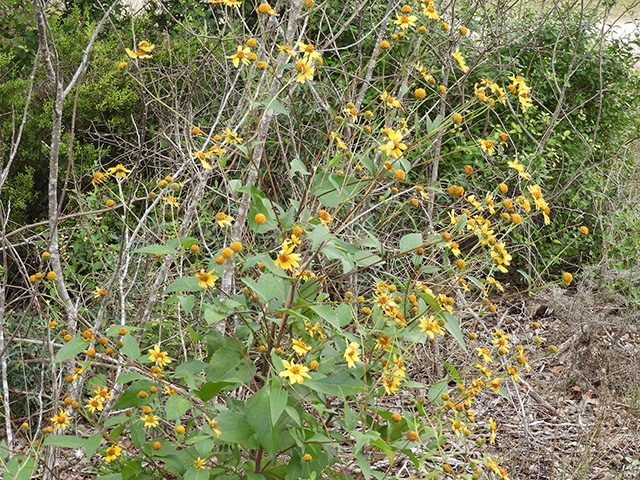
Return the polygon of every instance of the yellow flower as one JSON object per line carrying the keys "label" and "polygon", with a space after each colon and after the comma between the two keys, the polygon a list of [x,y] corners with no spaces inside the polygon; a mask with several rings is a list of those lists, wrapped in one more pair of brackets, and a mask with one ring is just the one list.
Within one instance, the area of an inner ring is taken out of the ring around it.
{"label": "yellow flower", "polygon": [[397,108],[401,108],[401,104],[397,101],[395,97],[390,96],[386,91],[383,91],[381,95],[381,99],[385,102],[391,107]]}
{"label": "yellow flower", "polygon": [[66,411],[60,408],[59,414],[54,415],[50,420],[54,423],[54,430],[59,430],[57,429],[65,430],[66,426],[70,424],[68,420],[73,417],[67,417]]}
{"label": "yellow flower", "polygon": [[331,140],[336,142],[337,146],[342,149],[347,149],[346,145],[341,139],[336,132],[332,131],[330,133],[330,138]]}
{"label": "yellow flower", "polygon": [[168,355],[166,351],[161,352],[158,345],[155,345],[154,347],[148,350],[149,355],[150,353],[149,360],[154,361],[161,367],[163,367],[172,362]]}
{"label": "yellow flower", "polygon": [[434,332],[444,336],[445,333],[438,321],[435,320],[434,316],[431,316],[427,321],[426,316],[422,316],[420,320],[420,327],[422,332],[426,332],[433,341],[435,338]]}
{"label": "yellow flower", "polygon": [[423,13],[426,16],[434,20],[438,20],[439,16],[432,2],[429,2],[427,6],[424,8]]}
{"label": "yellow flower", "polygon": [[462,55],[459,48],[453,53],[454,60],[455,59],[456,60],[462,70],[466,73],[469,69],[469,68],[466,64],[465,60]]}
{"label": "yellow flower", "polygon": [[489,424],[491,432],[490,439],[490,444],[494,444],[496,436],[497,426],[495,422],[491,417],[489,420]]}
{"label": "yellow flower", "polygon": [[579,227],[579,231],[584,234],[587,235],[589,232],[588,227],[584,226],[580,226],[582,227]]}
{"label": "yellow flower", "polygon": [[199,457],[198,456],[194,463],[195,468],[200,469],[202,469],[204,464],[204,461]]}
{"label": "yellow flower", "polygon": [[571,273],[567,272],[566,271],[563,275],[563,280],[566,286],[569,286],[573,280],[573,277]]}
{"label": "yellow flower", "polygon": [[144,421],[144,427],[152,428],[153,427],[157,427],[159,424],[159,417],[155,415],[147,415],[140,418]]}
{"label": "yellow flower", "polygon": [[110,446],[112,447],[107,448],[107,454],[105,458],[105,462],[109,463],[112,461],[116,460],[117,457],[121,454],[122,450],[121,446],[115,445]]}
{"label": "yellow flower", "polygon": [[506,267],[510,265],[510,261],[512,257],[506,250],[504,247],[504,243],[496,243],[493,248],[491,252],[491,257],[495,260],[497,268],[503,273],[507,273],[508,271]]}
{"label": "yellow flower", "polygon": [[113,167],[108,170],[107,174],[110,175],[115,173],[118,177],[123,178],[125,178],[127,173],[131,173],[131,170],[125,169],[125,167],[121,164],[119,164],[115,167]]}
{"label": "yellow flower", "polygon": [[330,223],[333,219],[329,213],[324,210],[320,210],[319,213],[319,217],[323,226],[327,227],[328,223]]}
{"label": "yellow flower", "polygon": [[118,63],[118,70],[121,70],[127,67],[128,65],[128,63],[123,61]]}
{"label": "yellow flower", "polygon": [[202,268],[200,273],[195,275],[200,281],[199,284],[200,287],[205,289],[208,287],[215,288],[215,283],[219,277],[212,275],[213,270],[206,272]]}
{"label": "yellow flower", "polygon": [[303,339],[299,339],[299,340],[292,339],[293,346],[293,350],[299,355],[303,355],[310,351],[312,347],[305,343]]}
{"label": "yellow flower", "polygon": [[162,197],[168,205],[178,208],[180,205],[175,196],[169,195],[170,196]]}
{"label": "yellow flower", "polygon": [[306,373],[309,369],[301,364],[291,364],[284,360],[282,362],[285,370],[279,373],[279,377],[280,376],[284,378],[289,378],[291,384],[297,383],[302,384],[305,378],[312,378]]}
{"label": "yellow flower", "polygon": [[143,41],[138,44],[138,50],[135,52],[127,48],[125,49],[129,57],[133,58],[148,59],[154,58],[152,56],[147,54],[155,48],[155,45],[151,45],[148,41]]}
{"label": "yellow flower", "polygon": [[390,395],[394,395],[396,393],[401,382],[401,379],[395,376],[386,376],[382,378],[382,383],[385,390],[386,394]]}
{"label": "yellow flower", "polygon": [[299,41],[295,43],[300,47],[301,51],[305,57],[307,57],[311,59],[320,59],[321,56],[319,52],[315,51],[315,50],[312,44],[306,44],[303,42]]}
{"label": "yellow flower", "polygon": [[217,437],[219,437],[222,432],[218,429],[218,425],[217,420],[213,419],[209,420],[209,422],[210,428],[212,428]]}
{"label": "yellow flower", "polygon": [[93,178],[91,182],[94,187],[96,187],[101,184],[106,180],[108,175],[105,175],[100,172],[96,172],[93,174]]}
{"label": "yellow flower", "polygon": [[487,140],[477,139],[480,144],[481,149],[485,151],[490,155],[494,154],[495,149],[494,148],[494,144],[492,140]]}
{"label": "yellow flower", "polygon": [[95,413],[96,410],[101,411],[103,410],[103,401],[104,401],[102,397],[98,395],[95,396],[88,399],[88,403],[85,406],[91,413]]}
{"label": "yellow flower", "polygon": [[382,130],[390,140],[378,149],[385,151],[387,155],[391,156],[395,158],[399,158],[407,148],[406,144],[402,143],[402,135],[400,131],[395,131],[390,128],[386,128]]}
{"label": "yellow flower", "polygon": [[483,360],[487,363],[491,363],[492,361],[491,357],[490,356],[490,352],[488,348],[476,348],[477,351],[479,356],[483,357]]}
{"label": "yellow flower", "polygon": [[407,29],[411,26],[415,26],[415,23],[417,19],[417,17],[413,15],[408,16],[406,15],[400,15],[396,13],[396,15],[397,19],[393,22],[398,25],[399,25],[402,30],[406,30]]}
{"label": "yellow flower", "polygon": [[518,159],[513,160],[515,161],[508,161],[508,167],[512,168],[516,170],[520,176],[528,180],[532,180],[530,174],[525,171],[525,166],[519,163]]}
{"label": "yellow flower", "polygon": [[391,342],[390,341],[390,337],[386,335],[383,335],[376,339],[376,348],[382,347],[385,351],[387,351],[393,346]]}
{"label": "yellow flower", "polygon": [[95,388],[95,394],[100,397],[104,399],[110,399],[112,398],[112,394],[113,392],[106,387],[101,388],[97,386]]}
{"label": "yellow flower", "polygon": [[238,143],[242,143],[243,139],[241,137],[240,138],[236,132],[232,132],[229,128],[226,128],[224,135],[224,141],[227,142],[236,144]]}
{"label": "yellow flower", "polygon": [[239,66],[241,60],[244,65],[250,65],[250,61],[247,57],[250,52],[251,51],[249,47],[243,47],[242,45],[238,45],[237,50],[234,54],[230,56],[225,57],[231,59],[233,64],[237,69]]}
{"label": "yellow flower", "polygon": [[298,54],[288,45],[283,45],[278,47],[281,54],[282,53],[286,53],[291,56],[295,57]]}
{"label": "yellow flower", "polygon": [[291,270],[299,268],[299,263],[300,258],[301,258],[299,254],[292,253],[296,245],[289,245],[289,241],[285,241],[282,245],[282,250],[278,253],[278,257],[274,263],[276,267],[280,267],[286,270]]}
{"label": "yellow flower", "polygon": [[264,14],[268,13],[269,14],[276,16],[278,15],[276,11],[267,3],[261,3],[257,9],[258,12]]}
{"label": "yellow flower", "polygon": [[446,244],[446,246],[451,249],[451,251],[456,257],[460,255],[461,252],[460,251],[459,246],[457,242],[451,242]]}
{"label": "yellow flower", "polygon": [[357,349],[361,346],[356,342],[352,342],[347,344],[346,350],[344,354],[344,357],[347,362],[349,368],[355,368],[355,362],[359,361],[359,353]]}
{"label": "yellow flower", "polygon": [[107,291],[105,288],[96,287],[94,293],[94,298],[98,298],[104,296],[106,296],[108,292]]}
{"label": "yellow flower", "polygon": [[313,80],[313,76],[315,69],[309,57],[306,56],[298,60],[295,67],[298,72],[296,82],[303,83],[307,80]]}
{"label": "yellow flower", "polygon": [[231,222],[235,220],[234,218],[221,212],[219,212],[218,214],[217,212],[215,219],[219,226],[222,227],[231,226]]}

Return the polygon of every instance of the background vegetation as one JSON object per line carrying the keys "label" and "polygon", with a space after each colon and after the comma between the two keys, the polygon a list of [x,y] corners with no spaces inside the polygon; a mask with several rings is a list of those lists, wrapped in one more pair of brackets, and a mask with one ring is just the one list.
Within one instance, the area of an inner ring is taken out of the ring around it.
{"label": "background vegetation", "polygon": [[80,0],[54,3],[5,1],[0,8],[0,172],[2,275],[0,298],[3,424],[0,471],[9,478],[58,478],[71,449],[84,449],[82,463],[99,478],[406,478],[407,473],[420,478],[527,478],[502,466],[518,464],[494,445],[498,428],[487,405],[499,401],[513,412],[521,382],[532,382],[559,342],[529,317],[526,325],[506,324],[513,295],[533,294],[552,285],[607,289],[621,294],[630,311],[638,301],[636,183],[638,110],[635,38],[618,38],[611,30],[611,5],[557,3],[532,6],[510,2],[284,2],[271,5],[246,2],[145,2],[139,9]]}

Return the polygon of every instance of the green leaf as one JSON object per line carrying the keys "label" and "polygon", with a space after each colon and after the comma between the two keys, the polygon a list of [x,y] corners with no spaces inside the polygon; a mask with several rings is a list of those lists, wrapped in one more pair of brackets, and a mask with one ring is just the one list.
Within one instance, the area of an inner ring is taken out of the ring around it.
{"label": "green leaf", "polygon": [[176,394],[169,396],[165,406],[165,418],[170,421],[176,420],[178,419],[187,412],[191,405],[191,403],[186,399]]}
{"label": "green leaf", "polygon": [[140,349],[138,343],[134,337],[128,334],[123,337],[123,342],[122,353],[131,359],[137,361],[141,355]]}
{"label": "green leaf", "polygon": [[181,307],[185,312],[188,315],[191,311],[195,305],[195,297],[192,295],[185,295],[187,296],[178,295],[177,298],[179,302]]}
{"label": "green leaf", "polygon": [[143,390],[148,392],[150,388],[155,385],[151,381],[144,379],[135,382],[126,389],[112,408],[115,410],[134,407],[149,403],[150,397],[142,398],[138,395]]}
{"label": "green leaf", "polygon": [[292,177],[296,172],[300,172],[303,175],[309,175],[309,173],[306,168],[305,166],[299,158],[295,158],[291,161],[290,166],[290,172]]}
{"label": "green leaf", "polygon": [[421,247],[424,243],[422,236],[422,234],[418,233],[405,234],[400,240],[399,247],[401,252],[407,252],[412,251],[419,247]]}
{"label": "green leaf", "polygon": [[141,448],[146,444],[143,422],[139,421],[134,421],[131,425],[130,436],[132,443],[137,447]]}
{"label": "green leaf", "polygon": [[86,442],[85,449],[86,459],[90,461],[100,444],[103,438],[101,434],[97,434],[88,438]]}
{"label": "green leaf", "polygon": [[200,292],[205,291],[199,285],[199,280],[194,276],[192,277],[182,277],[177,279],[170,284],[163,293],[163,295],[168,293],[179,292]]}
{"label": "green leaf", "polygon": [[159,254],[176,254],[176,249],[166,245],[149,245],[147,246],[141,247],[133,251],[132,253],[138,253]]}
{"label": "green leaf", "polygon": [[270,408],[270,412],[273,426],[276,426],[287,404],[288,398],[287,392],[281,389],[277,386],[277,382],[273,381],[269,392]]}
{"label": "green leaf", "polygon": [[[346,393],[350,391],[362,389],[363,383],[361,378],[354,378],[350,372],[343,368],[336,373],[322,378],[315,378],[311,380],[305,381],[304,385],[308,385],[310,389],[323,394],[344,398]],[[364,373],[362,366],[353,370],[362,374]]]}
{"label": "green leaf", "polygon": [[246,417],[238,412],[226,411],[217,415],[216,419],[218,423],[218,427],[222,433],[218,439],[226,442],[238,444],[248,449],[255,449],[259,446],[255,436],[255,432],[249,423]]}
{"label": "green leaf", "polygon": [[113,474],[97,476],[95,480],[123,480],[123,478],[121,473],[116,473],[114,474]]}
{"label": "green leaf", "polygon": [[80,335],[77,335],[68,342],[63,345],[57,353],[54,359],[54,363],[59,363],[68,359],[74,357],[83,351],[87,348],[88,342],[85,342]]}
{"label": "green leaf", "polygon": [[44,441],[44,446],[50,446],[70,448],[84,448],[86,444],[87,440],[83,438],[75,436],[65,435],[51,435],[46,437]]}
{"label": "green leaf", "polygon": [[209,480],[210,476],[210,471],[203,469],[194,467],[187,470],[184,475],[184,480]]}
{"label": "green leaf", "polygon": [[124,372],[117,376],[116,383],[129,383],[129,382],[146,378],[141,374],[137,372]]}
{"label": "green leaf", "polygon": [[112,430],[109,434],[109,438],[114,442],[118,441],[117,440],[123,432],[127,425],[123,423],[117,427]]}
{"label": "green leaf", "polygon": [[277,114],[282,114],[288,117],[289,113],[283,104],[274,98],[272,99],[266,100],[259,102],[259,103],[272,110]]}
{"label": "green leaf", "polygon": [[466,343],[464,337],[457,320],[451,313],[447,311],[442,311],[443,314],[446,320],[445,327],[453,336],[458,342],[464,351],[467,352]]}
{"label": "green leaf", "polygon": [[258,439],[264,450],[274,461],[278,447],[278,429],[274,429],[271,417],[270,399],[267,390],[271,389],[266,385],[247,400],[246,407],[246,417],[248,422],[257,434]]}
{"label": "green leaf", "polygon": [[428,392],[428,398],[432,403],[439,404],[443,402],[441,395],[442,393],[447,392],[449,379],[448,377],[445,378],[435,383],[431,386]]}
{"label": "green leaf", "polygon": [[246,277],[241,280],[256,294],[257,294],[261,301],[266,303],[275,298],[278,294],[279,284],[282,280],[278,280],[271,273],[263,273],[257,282],[250,278]]}

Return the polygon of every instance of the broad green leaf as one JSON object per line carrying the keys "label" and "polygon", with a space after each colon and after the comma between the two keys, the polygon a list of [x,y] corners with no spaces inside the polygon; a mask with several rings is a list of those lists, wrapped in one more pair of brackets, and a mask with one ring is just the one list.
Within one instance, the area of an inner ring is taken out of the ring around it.
{"label": "broad green leaf", "polygon": [[85,448],[85,452],[87,460],[91,460],[96,451],[100,444],[103,438],[101,434],[97,434],[87,438]]}
{"label": "broad green leaf", "polygon": [[191,403],[186,399],[176,394],[174,394],[169,396],[165,406],[165,418],[170,421],[177,420],[189,410]]}
{"label": "broad green leaf", "polygon": [[50,446],[70,448],[84,448],[86,444],[87,440],[83,438],[75,436],[65,435],[51,435],[46,437],[44,441],[44,446]]}
{"label": "broad green leaf", "polygon": [[200,468],[195,468],[195,467],[187,470],[184,475],[184,480],[209,480],[210,476],[210,471]]}
{"label": "broad green leaf", "polygon": [[294,158],[291,162],[290,166],[290,170],[292,177],[296,172],[300,172],[303,175],[309,175],[309,172],[307,170],[305,166],[299,158]]}
{"label": "broad green leaf", "polygon": [[275,298],[278,294],[279,282],[282,280],[277,280],[271,273],[263,273],[257,282],[250,278],[246,277],[241,280],[265,303]]}
{"label": "broad green leaf", "polygon": [[150,388],[155,385],[150,381],[145,379],[137,381],[128,387],[123,393],[113,407],[114,410],[135,407],[146,404],[150,402],[150,397],[142,398],[138,394],[143,390],[148,392]]}
{"label": "broad green leaf", "polygon": [[124,372],[117,376],[116,383],[125,383],[146,378],[141,374],[137,372]]}
{"label": "broad green leaf", "polygon": [[[315,378],[311,380],[305,381],[304,385],[307,385],[310,389],[322,394],[335,396],[344,398],[346,393],[351,393],[355,390],[361,390],[363,385],[361,378],[354,378],[349,371],[343,368],[332,375],[321,378]],[[354,369],[361,374],[364,374],[362,367]]]}
{"label": "broad green leaf", "polygon": [[122,474],[120,473],[115,473],[113,474],[112,474],[97,476],[95,480],[123,480]]}
{"label": "broad green leaf", "polygon": [[192,237],[182,237],[180,238],[174,238],[167,241],[167,246],[171,247],[177,250],[178,249],[183,247],[188,249],[193,245],[198,243],[198,240]]}
{"label": "broad green leaf", "polygon": [[259,103],[272,110],[277,114],[282,114],[288,117],[289,113],[285,107],[281,102],[274,98],[272,99],[266,100],[259,102]]}
{"label": "broad green leaf", "polygon": [[170,284],[163,293],[163,295],[168,293],[179,292],[201,292],[205,290],[199,286],[199,280],[194,276],[192,277],[182,277],[177,279]]}
{"label": "broad green leaf", "polygon": [[399,248],[401,252],[407,252],[412,251],[419,247],[421,247],[424,243],[422,236],[422,234],[418,233],[410,233],[412,234],[407,234],[403,236],[400,240],[399,244]]}
{"label": "broad green leaf", "polygon": [[118,441],[117,440],[124,431],[125,427],[126,429],[126,424],[123,423],[109,432],[109,438],[114,442]]}
{"label": "broad green leaf", "polygon": [[270,399],[267,390],[271,389],[266,385],[248,399],[246,405],[246,417],[248,422],[256,433],[259,441],[267,455],[274,459],[278,449],[278,429],[274,428],[271,416]]}
{"label": "broad green leaf", "polygon": [[138,343],[134,337],[128,334],[123,337],[123,342],[122,353],[132,360],[136,361],[141,357],[141,352]]}
{"label": "broad green leaf", "polygon": [[216,419],[218,423],[218,429],[222,432],[219,439],[226,442],[237,444],[249,449],[255,449],[259,446],[255,436],[255,432],[247,420],[245,416],[237,412],[229,411],[225,411],[217,415]]}
{"label": "broad green leaf", "polygon": [[195,305],[195,297],[192,295],[185,295],[187,296],[178,295],[177,298],[179,302],[181,307],[185,312],[188,315],[191,311]]}
{"label": "broad green leaf", "polygon": [[447,377],[433,384],[430,388],[428,392],[428,399],[433,403],[439,404],[444,401],[441,397],[442,393],[447,392],[449,379],[447,375]]}
{"label": "broad green leaf", "polygon": [[287,404],[288,399],[288,395],[286,391],[281,389],[277,386],[277,382],[272,382],[271,387],[269,392],[270,408],[270,412],[273,426],[276,426]]}
{"label": "broad green leaf", "polygon": [[147,246],[141,247],[133,251],[132,253],[139,253],[160,254],[176,254],[176,249],[172,247],[165,245],[149,245]]}
{"label": "broad green leaf", "polygon": [[130,437],[132,442],[136,447],[141,448],[146,444],[144,426],[142,421],[135,421],[131,424]]}
{"label": "broad green leaf", "polygon": [[442,311],[443,314],[446,320],[445,327],[453,336],[458,342],[464,351],[467,352],[466,343],[464,337],[457,320],[451,313],[447,311]]}
{"label": "broad green leaf", "polygon": [[63,345],[57,353],[54,359],[54,363],[59,363],[68,359],[74,357],[83,351],[89,346],[89,342],[84,341],[80,335],[77,335],[68,342]]}

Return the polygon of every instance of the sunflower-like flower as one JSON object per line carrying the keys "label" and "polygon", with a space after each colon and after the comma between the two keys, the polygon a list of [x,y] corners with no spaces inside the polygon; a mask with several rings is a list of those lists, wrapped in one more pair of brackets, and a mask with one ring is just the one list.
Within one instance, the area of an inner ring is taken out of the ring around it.
{"label": "sunflower-like flower", "polygon": [[278,257],[274,263],[276,267],[280,267],[286,270],[291,270],[299,268],[299,263],[301,256],[295,253],[292,253],[295,247],[292,243],[291,246],[288,241],[285,240],[282,245],[282,250],[278,253]]}
{"label": "sunflower-like flower", "polygon": [[249,47],[243,47],[243,45],[238,45],[237,50],[234,54],[226,57],[232,60],[233,65],[237,68],[240,66],[240,62],[247,66],[250,65],[250,61],[247,57],[251,51]]}
{"label": "sunflower-like flower", "polygon": [[163,367],[172,362],[168,355],[166,351],[160,351],[159,345],[155,345],[154,347],[148,350],[149,355],[149,360],[154,361],[161,367]]}
{"label": "sunflower-like flower", "polygon": [[379,149],[385,151],[387,155],[391,156],[395,158],[399,158],[407,148],[406,144],[402,143],[402,133],[399,131],[395,131],[390,128],[386,128],[382,130],[386,135],[388,139],[388,142],[381,146]]}
{"label": "sunflower-like flower", "polygon": [[310,369],[300,364],[292,363],[282,360],[283,365],[285,370],[279,373],[279,377],[280,376],[284,378],[289,378],[291,384],[297,383],[302,384],[305,378],[312,378],[306,372]]}
{"label": "sunflower-like flower", "polygon": [[355,362],[359,361],[359,353],[358,348],[361,346],[356,342],[348,343],[344,355],[344,357],[347,362],[349,368],[355,368]]}

